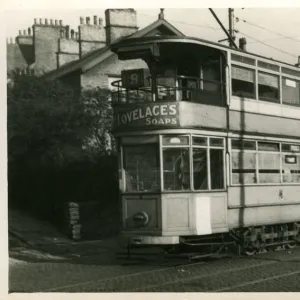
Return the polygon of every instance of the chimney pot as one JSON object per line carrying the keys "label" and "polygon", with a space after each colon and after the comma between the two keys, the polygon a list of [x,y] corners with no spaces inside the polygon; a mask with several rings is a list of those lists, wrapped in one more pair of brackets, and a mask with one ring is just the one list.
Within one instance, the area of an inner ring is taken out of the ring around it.
{"label": "chimney pot", "polygon": [[19,35],[21,36],[22,35],[22,31],[20,29],[19,31]]}
{"label": "chimney pot", "polygon": [[55,24],[57,27],[58,23],[58,20],[55,20]]}
{"label": "chimney pot", "polygon": [[34,18],[34,24],[37,24],[37,18]]}
{"label": "chimney pot", "polygon": [[89,25],[90,23],[90,17],[86,17],[86,24]]}
{"label": "chimney pot", "polygon": [[83,25],[84,23],[84,17],[80,17],[80,24]]}
{"label": "chimney pot", "polygon": [[62,26],[63,25],[63,21],[61,20],[59,20],[59,25]]}
{"label": "chimney pot", "polygon": [[72,28],[71,33],[71,38],[74,39],[74,30]]}
{"label": "chimney pot", "polygon": [[66,34],[65,35],[68,40],[69,36],[70,27],[68,24],[66,27]]}
{"label": "chimney pot", "polygon": [[246,38],[240,38],[239,41],[239,49],[243,51],[246,51],[246,45],[247,43]]}
{"label": "chimney pot", "polygon": [[27,35],[26,30],[23,30],[23,35]]}
{"label": "chimney pot", "polygon": [[49,19],[45,18],[45,25],[48,25],[48,20]]}
{"label": "chimney pot", "polygon": [[102,26],[103,24],[103,19],[101,18],[99,18],[99,25]]}
{"label": "chimney pot", "polygon": [[31,28],[28,28],[28,35],[31,35]]}
{"label": "chimney pot", "polygon": [[94,16],[94,25],[97,25],[97,16]]}
{"label": "chimney pot", "polygon": [[42,18],[40,18],[39,21],[40,24],[42,24]]}
{"label": "chimney pot", "polygon": [[50,19],[50,25],[53,25],[53,19]]}

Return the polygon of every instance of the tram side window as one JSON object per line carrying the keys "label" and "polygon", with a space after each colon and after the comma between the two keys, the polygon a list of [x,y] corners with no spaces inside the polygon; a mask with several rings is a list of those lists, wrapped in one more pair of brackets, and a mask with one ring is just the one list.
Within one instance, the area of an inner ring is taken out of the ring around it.
{"label": "tram side window", "polygon": [[282,98],[283,104],[300,106],[300,86],[299,81],[297,81],[293,79],[285,78],[283,76],[282,81]]}
{"label": "tram side window", "polygon": [[150,145],[134,146],[124,146],[124,166],[125,172],[126,192],[149,191],[158,190],[160,187],[159,168],[158,147],[155,143]]}
{"label": "tram side window", "polygon": [[232,150],[233,148],[232,157],[232,184],[250,184],[257,183],[256,172],[256,154],[255,152],[256,148],[256,144],[254,141],[250,141],[232,140]]}
{"label": "tram side window", "polygon": [[259,179],[259,183],[280,183],[281,180],[280,175],[280,161],[279,144],[274,143],[258,142],[258,165]]}
{"label": "tram side window", "polygon": [[279,77],[276,75],[269,74],[261,72],[258,72],[258,92],[259,100],[261,100],[273,102],[278,103],[280,102],[279,89]]}
{"label": "tram side window", "polygon": [[232,81],[232,94],[236,96],[248,98],[255,98],[255,71],[250,69],[245,68],[238,66],[234,66],[234,64],[231,68],[232,72],[231,71]]}
{"label": "tram side window", "polygon": [[300,146],[296,145],[282,144],[282,178],[284,183],[300,183]]}

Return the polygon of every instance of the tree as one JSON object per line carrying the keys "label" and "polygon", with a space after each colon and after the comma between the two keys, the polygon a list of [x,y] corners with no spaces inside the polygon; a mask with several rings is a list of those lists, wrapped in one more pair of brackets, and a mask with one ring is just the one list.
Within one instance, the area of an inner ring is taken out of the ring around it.
{"label": "tree", "polygon": [[[45,210],[60,201],[71,201],[96,198],[100,191],[108,193],[110,186],[115,186],[116,180],[116,170],[115,157],[111,155],[112,148],[108,147],[112,121],[112,110],[109,101],[109,91],[105,89],[92,89],[85,91],[81,97],[76,97],[73,89],[57,81],[45,81],[44,79],[26,75],[16,75],[7,87],[7,115],[8,151],[9,202],[16,197],[18,203]],[[100,173],[104,170],[105,174]]]}
{"label": "tree", "polygon": [[93,153],[99,155],[103,155],[107,154],[107,135],[110,135],[112,117],[111,108],[109,102],[107,101],[109,94],[108,90],[98,89],[86,91],[82,97],[76,98],[72,89],[57,81],[51,82],[32,76],[16,76],[14,79],[14,84],[8,86],[8,96],[7,100],[8,118],[8,158],[9,162],[21,159],[30,164],[34,163],[55,164],[61,165],[73,162]]}

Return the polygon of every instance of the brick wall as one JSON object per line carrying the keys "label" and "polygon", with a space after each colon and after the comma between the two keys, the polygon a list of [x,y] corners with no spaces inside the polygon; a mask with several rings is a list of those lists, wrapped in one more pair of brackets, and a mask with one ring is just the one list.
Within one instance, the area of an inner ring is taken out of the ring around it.
{"label": "brick wall", "polygon": [[26,69],[28,65],[26,60],[23,55],[20,49],[18,44],[13,43],[9,43],[8,45],[7,43],[7,72],[10,73],[14,70],[19,69]]}
{"label": "brick wall", "polygon": [[133,9],[110,9],[105,11],[106,27],[106,41],[108,45],[112,43],[121,37],[130,35],[137,31],[137,26],[136,11]]}
{"label": "brick wall", "polygon": [[69,38],[63,37],[59,39],[58,44],[58,67],[60,67],[65,64],[75,60],[79,59],[79,43],[77,39],[75,38]]}
{"label": "brick wall", "polygon": [[103,47],[106,45],[106,41],[105,30],[103,26],[103,21],[102,19],[97,17],[98,16],[94,16],[93,19],[93,23],[91,23],[90,18],[86,16],[86,22],[84,22],[84,18],[82,17],[81,16],[80,23],[82,23],[78,26],[79,38],[79,44],[80,50],[79,48],[80,54],[81,56],[89,52]]}
{"label": "brick wall", "polygon": [[37,74],[47,72],[56,69],[58,65],[57,61],[58,41],[60,37],[60,31],[66,28],[60,24],[55,19],[55,23],[46,24],[46,19],[44,24],[34,24],[33,29],[34,42],[35,60],[35,70]]}

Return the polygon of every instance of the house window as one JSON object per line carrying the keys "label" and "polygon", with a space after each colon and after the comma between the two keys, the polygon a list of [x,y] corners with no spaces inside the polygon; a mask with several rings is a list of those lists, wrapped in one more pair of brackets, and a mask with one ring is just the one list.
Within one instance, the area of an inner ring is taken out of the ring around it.
{"label": "house window", "polygon": [[248,98],[255,98],[255,72],[254,70],[238,66],[233,65],[231,68],[232,84],[232,94],[236,96]]}
{"label": "house window", "polygon": [[278,103],[280,102],[279,89],[279,76],[265,73],[261,72],[258,72],[258,92],[259,100],[268,101]]}
{"label": "house window", "polygon": [[300,106],[300,86],[299,81],[296,81],[296,80],[283,77],[282,80],[282,100],[283,104]]}

